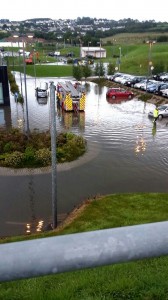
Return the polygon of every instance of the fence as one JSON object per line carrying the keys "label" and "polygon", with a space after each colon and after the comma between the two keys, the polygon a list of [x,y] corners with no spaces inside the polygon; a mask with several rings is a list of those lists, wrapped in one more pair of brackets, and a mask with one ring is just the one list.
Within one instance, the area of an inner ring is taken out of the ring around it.
{"label": "fence", "polygon": [[101,266],[138,260],[145,258],[157,257],[165,255],[168,255],[168,222],[157,222],[159,223],[154,223],[132,226],[81,233],[52,237],[20,242],[10,243],[0,245],[0,282],[40,276],[51,274],[78,270],[80,269],[91,268]]}

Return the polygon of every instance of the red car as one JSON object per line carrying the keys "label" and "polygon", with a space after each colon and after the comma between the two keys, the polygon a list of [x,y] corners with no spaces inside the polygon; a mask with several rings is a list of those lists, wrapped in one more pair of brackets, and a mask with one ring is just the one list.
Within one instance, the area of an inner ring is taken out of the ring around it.
{"label": "red car", "polygon": [[132,92],[128,90],[126,90],[122,88],[109,88],[106,94],[106,97],[114,99],[121,97],[127,99],[132,99],[134,96],[133,92]]}

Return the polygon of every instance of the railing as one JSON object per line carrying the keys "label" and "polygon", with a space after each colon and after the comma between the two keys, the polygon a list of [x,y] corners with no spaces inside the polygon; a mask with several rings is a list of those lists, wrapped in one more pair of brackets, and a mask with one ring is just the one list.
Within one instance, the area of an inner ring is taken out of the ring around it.
{"label": "railing", "polygon": [[159,223],[154,223],[132,226],[81,233],[53,237],[20,242],[10,243],[0,245],[0,282],[34,277],[77,270],[82,269],[138,260],[146,258],[156,257],[168,255],[168,222],[157,222]]}

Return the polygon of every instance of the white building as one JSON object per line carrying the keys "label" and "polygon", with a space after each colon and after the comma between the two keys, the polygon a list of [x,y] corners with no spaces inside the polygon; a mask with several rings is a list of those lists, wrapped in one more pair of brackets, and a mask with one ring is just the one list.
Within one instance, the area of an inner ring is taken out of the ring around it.
{"label": "white building", "polygon": [[90,56],[92,56],[96,58],[106,58],[106,50],[104,48],[100,47],[93,47],[87,46],[89,47],[81,47],[80,51],[80,55],[82,59],[83,58],[89,55]]}

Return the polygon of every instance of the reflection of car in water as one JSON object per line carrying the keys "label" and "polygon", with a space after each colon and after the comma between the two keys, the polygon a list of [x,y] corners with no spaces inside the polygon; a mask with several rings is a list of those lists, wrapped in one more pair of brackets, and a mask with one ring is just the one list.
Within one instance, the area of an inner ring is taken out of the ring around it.
{"label": "reflection of car in water", "polygon": [[65,129],[76,128],[84,129],[85,125],[85,112],[69,112],[67,113],[59,107],[57,107],[57,114],[60,122],[63,126]]}
{"label": "reflection of car in water", "polygon": [[122,97],[123,98],[128,99],[132,99],[134,96],[133,92],[128,90],[126,90],[122,88],[109,88],[106,94],[106,97],[114,99]]}
{"label": "reflection of car in water", "polygon": [[38,97],[37,100],[38,104],[41,105],[46,105],[48,100],[48,98],[47,97],[43,97],[42,99],[42,97]]}
{"label": "reflection of car in water", "polygon": [[118,97],[114,99],[110,98],[107,97],[106,99],[108,103],[113,104],[120,104],[124,102],[128,101],[128,99],[123,97],[122,99],[122,97]]}
{"label": "reflection of car in water", "polygon": [[[158,119],[160,119],[160,120],[165,117],[168,117],[168,104],[165,104],[158,106]],[[153,111],[151,111],[148,113],[148,117],[153,117],[151,118],[155,117],[153,115]]]}

